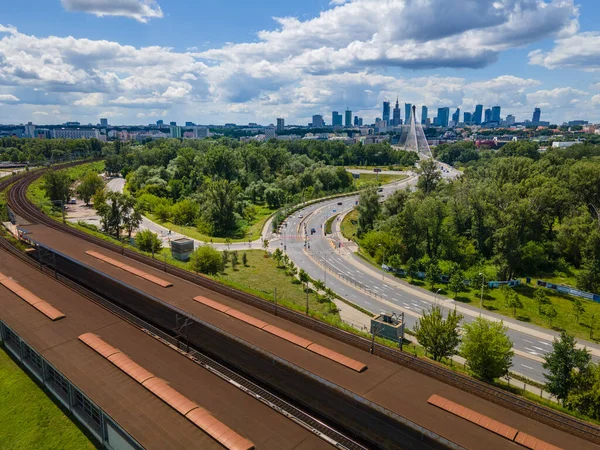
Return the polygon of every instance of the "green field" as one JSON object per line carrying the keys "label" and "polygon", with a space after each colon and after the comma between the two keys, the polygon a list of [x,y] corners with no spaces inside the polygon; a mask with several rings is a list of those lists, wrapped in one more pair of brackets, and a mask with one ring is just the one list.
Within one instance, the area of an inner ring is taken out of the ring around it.
{"label": "green field", "polygon": [[[257,215],[253,222],[249,224],[244,220],[241,226],[243,237],[230,238],[229,242],[241,242],[254,241],[260,239],[265,224],[269,218],[275,211],[263,205],[257,205]],[[195,226],[182,226],[176,225],[170,222],[161,222],[157,217],[150,213],[145,215],[153,221],[175,232],[203,242],[223,243],[227,242],[227,238],[215,237],[201,233]]]}
{"label": "green field", "polygon": [[0,449],[72,450],[92,449],[96,448],[85,435],[37,385],[17,365],[1,348],[0,351]]}
{"label": "green field", "polygon": [[347,214],[342,221],[341,226],[341,231],[343,236],[347,239],[356,241],[356,234],[358,227],[358,210],[354,210]]}
{"label": "green field", "polygon": [[387,184],[403,180],[409,177],[406,175],[396,175],[381,173],[378,175],[374,173],[372,175],[371,173],[367,174],[361,173],[360,178],[356,180],[356,187],[360,188],[370,183],[377,183],[381,185]]}

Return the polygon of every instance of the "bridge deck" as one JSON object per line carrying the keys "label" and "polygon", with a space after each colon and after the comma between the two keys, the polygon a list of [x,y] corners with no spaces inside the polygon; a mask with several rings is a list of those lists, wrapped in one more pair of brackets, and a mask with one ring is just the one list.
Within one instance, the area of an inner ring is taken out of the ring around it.
{"label": "bridge deck", "polygon": [[[41,225],[24,226],[30,233],[28,237],[166,302],[188,312],[257,346],[376,403],[467,448],[480,448],[483,442],[488,449],[517,448],[515,444],[478,426],[428,404],[431,395],[437,394],[487,416],[562,448],[599,449],[596,445],[528,418],[517,413],[399,365],[374,356],[366,352],[215,292],[157,270],[75,237],[64,234]],[[212,299],[263,321],[270,323],[311,341],[366,364],[369,368],[361,373],[341,367],[336,363],[286,341],[270,335],[255,327],[194,301],[194,297],[199,295]],[[168,281],[174,284],[168,290],[111,266],[105,264],[86,254],[86,250],[95,250]]]}

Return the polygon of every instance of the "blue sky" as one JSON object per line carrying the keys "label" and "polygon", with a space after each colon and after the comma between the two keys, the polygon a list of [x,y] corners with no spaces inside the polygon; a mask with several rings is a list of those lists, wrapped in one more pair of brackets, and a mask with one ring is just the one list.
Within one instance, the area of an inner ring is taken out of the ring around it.
{"label": "blue sky", "polygon": [[600,123],[600,5],[595,0],[451,0],[310,0],[286,2],[268,0],[215,2],[178,0],[29,0],[27,8],[5,8],[0,19],[0,123],[60,123],[72,120],[95,123],[103,116],[118,124],[144,124],[158,120],[203,123],[273,123],[278,116],[290,123],[306,124],[313,114],[323,114],[329,122],[331,111],[349,108],[369,122],[381,115],[381,102],[386,99],[427,105],[432,109],[443,106],[471,111],[477,103],[503,106],[503,115],[514,114],[520,120],[530,117],[534,107],[542,107],[542,119],[557,122],[582,118]]}

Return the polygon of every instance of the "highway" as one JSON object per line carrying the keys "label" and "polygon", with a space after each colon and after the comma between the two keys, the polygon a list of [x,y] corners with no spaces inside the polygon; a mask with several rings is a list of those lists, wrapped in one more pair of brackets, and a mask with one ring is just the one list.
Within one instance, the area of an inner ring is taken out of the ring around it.
{"label": "highway", "polygon": [[[405,313],[406,326],[412,329],[422,311],[430,309],[435,301],[432,294],[426,291],[404,283],[411,292],[399,287],[400,281],[371,266],[352,252],[348,247],[337,248],[340,242],[339,235],[324,236],[324,225],[330,217],[337,215],[341,217],[355,207],[358,200],[358,195],[345,198],[325,201],[308,207],[296,213],[288,219],[278,244],[298,267],[304,269],[312,278],[326,281],[327,287],[351,302],[375,313],[384,312]],[[484,315],[502,319],[509,327],[508,334],[514,344],[515,355],[513,359],[512,371],[539,382],[544,382],[542,362],[542,356],[552,348],[552,339],[548,339],[547,335],[558,335],[554,332],[514,321],[509,318],[485,311]],[[480,310],[445,297],[438,297],[437,302],[447,312],[457,307],[463,312],[464,322],[468,323],[480,314]],[[383,187],[383,195],[387,197],[397,189],[415,186],[417,178],[413,176],[406,180]],[[593,360],[597,361],[597,346],[591,343],[584,343],[596,353]],[[457,175],[450,170],[444,174],[447,178]],[[430,295],[415,295],[414,290],[419,290]],[[304,226],[308,232],[307,243],[305,248]],[[314,228],[317,232],[311,236],[310,231]]]}

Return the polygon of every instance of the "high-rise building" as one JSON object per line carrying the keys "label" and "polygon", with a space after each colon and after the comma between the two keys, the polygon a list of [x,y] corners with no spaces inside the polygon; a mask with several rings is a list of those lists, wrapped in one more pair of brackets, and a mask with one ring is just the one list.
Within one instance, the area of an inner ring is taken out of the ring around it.
{"label": "high-rise building", "polygon": [[277,118],[277,132],[281,132],[284,131],[285,125],[285,120],[282,118]]}
{"label": "high-rise building", "polygon": [[108,125],[108,119],[106,118],[102,118],[101,117],[100,122],[101,127],[106,128]]}
{"label": "high-rise building", "polygon": [[501,121],[501,107],[499,106],[494,106],[492,109],[492,120],[490,121],[498,123]]}
{"label": "high-rise building", "polygon": [[171,125],[170,128],[170,134],[171,138],[181,138],[182,136],[182,127],[177,126],[175,125]]}
{"label": "high-rise building", "polygon": [[482,124],[483,116],[483,105],[476,105],[475,111],[473,115],[472,121],[474,125],[480,125]]}
{"label": "high-rise building", "polygon": [[265,139],[267,140],[272,139],[276,137],[276,129],[274,126],[270,126],[265,128]]}
{"label": "high-rise building", "polygon": [[510,126],[515,124],[516,120],[515,116],[513,115],[507,115],[506,120],[506,125]]}
{"label": "high-rise building", "polygon": [[173,122],[170,122],[170,126],[173,127],[173,126],[177,126],[177,123],[175,121],[171,121]]}
{"label": "high-rise building", "polygon": [[428,116],[428,107],[426,106],[422,106],[421,119],[421,123],[422,125],[426,125],[427,124]]}
{"label": "high-rise building", "polygon": [[359,118],[358,125],[358,126],[362,127],[363,125],[363,118]]}
{"label": "high-rise building", "polygon": [[460,108],[457,108],[455,112],[454,112],[452,116],[452,120],[456,126],[460,121]]}
{"label": "high-rise building", "polygon": [[164,121],[162,120],[157,120],[156,124],[158,127],[162,127],[164,125]]}
{"label": "high-rise building", "polygon": [[409,103],[405,103],[405,116],[404,123],[406,124],[410,124],[412,109],[412,105]]}
{"label": "high-rise building", "polygon": [[359,126],[359,118],[358,116],[354,116],[354,120],[353,122],[354,126]]}
{"label": "high-rise building", "polygon": [[25,137],[34,138],[36,137],[36,127],[32,122],[28,122],[28,123],[25,127],[24,131],[24,135]]}
{"label": "high-rise building", "polygon": [[322,115],[313,115],[312,120],[312,127],[315,128],[322,128],[324,127],[324,123]]}
{"label": "high-rise building", "polygon": [[388,101],[384,101],[383,104],[383,117],[382,115],[383,121],[385,121],[387,125],[388,124],[390,123],[390,102]]}
{"label": "high-rise building", "polygon": [[195,123],[190,121],[186,121],[185,124],[186,127],[193,127],[197,125]]}
{"label": "high-rise building", "polygon": [[352,127],[352,111],[348,109],[345,112],[345,127]]}
{"label": "high-rise building", "polygon": [[484,123],[488,123],[492,121],[492,110],[488,108],[486,108],[484,114]]}
{"label": "high-rise building", "polygon": [[333,111],[332,114],[332,126],[335,127],[342,127],[343,125],[343,116],[336,111]]}
{"label": "high-rise building", "polygon": [[448,127],[450,112],[450,111],[449,107],[444,107],[442,108],[438,108],[437,121],[437,125],[441,127]]}
{"label": "high-rise building", "polygon": [[467,125],[471,125],[472,123],[472,113],[468,112],[464,112],[464,124]]}
{"label": "high-rise building", "polygon": [[396,104],[394,109],[393,110],[393,117],[392,122],[393,126],[397,126],[401,124],[401,110],[400,110],[398,98],[397,99]]}
{"label": "high-rise building", "polygon": [[535,124],[539,123],[541,119],[541,109],[539,108],[535,108],[534,111],[532,121]]}

